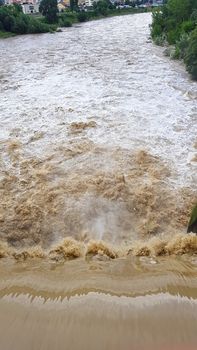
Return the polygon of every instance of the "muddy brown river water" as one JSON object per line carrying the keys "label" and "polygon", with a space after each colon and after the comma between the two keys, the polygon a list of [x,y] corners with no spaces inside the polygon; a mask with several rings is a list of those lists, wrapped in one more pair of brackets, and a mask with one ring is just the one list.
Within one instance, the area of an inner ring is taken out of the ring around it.
{"label": "muddy brown river water", "polygon": [[197,84],[191,80],[180,62],[173,61],[163,55],[163,49],[153,45],[150,39],[151,14],[140,14],[99,20],[72,27],[60,33],[29,36],[21,36],[0,41],[0,251],[0,350],[104,349],[153,350],[176,349],[193,350],[197,348],[197,236],[185,233],[191,209],[197,199]]}

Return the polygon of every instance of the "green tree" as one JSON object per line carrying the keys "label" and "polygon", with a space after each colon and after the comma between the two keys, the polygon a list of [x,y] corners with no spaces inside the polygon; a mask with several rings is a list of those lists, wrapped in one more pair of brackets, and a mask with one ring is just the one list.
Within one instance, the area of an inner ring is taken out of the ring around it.
{"label": "green tree", "polygon": [[191,75],[193,79],[197,80],[197,27],[191,34],[189,40],[188,46],[184,59],[186,66],[186,67],[188,71]]}
{"label": "green tree", "polygon": [[107,15],[107,11],[109,7],[109,1],[105,0],[99,0],[98,2],[94,2],[93,4],[94,10],[95,10],[100,14],[104,16]]}
{"label": "green tree", "polygon": [[169,15],[175,19],[178,23],[182,22],[188,18],[192,12],[193,0],[168,0],[167,4],[167,8],[169,12]]}
{"label": "green tree", "polygon": [[12,6],[13,10],[15,13],[16,14],[21,13],[19,12],[23,13],[22,6],[19,4],[14,3]]}
{"label": "green tree", "polygon": [[71,11],[78,11],[78,0],[70,0],[70,7]]}
{"label": "green tree", "polygon": [[45,16],[46,19],[48,23],[56,23],[58,21],[57,12],[58,14],[57,0],[42,0],[39,7],[39,10],[43,16]]}
{"label": "green tree", "polygon": [[13,32],[19,34],[26,34],[28,31],[28,27],[29,21],[26,17],[25,15],[21,14],[21,15],[16,17],[15,19],[15,23],[12,29]]}
{"label": "green tree", "polygon": [[22,7],[19,5],[12,5],[8,6],[1,6],[0,9],[0,30],[8,32],[17,33],[15,34],[37,33],[41,33],[48,32],[52,30],[53,30],[54,26],[49,24],[45,23],[39,19],[36,18],[28,15],[25,15],[22,11]]}
{"label": "green tree", "polygon": [[88,16],[87,12],[83,11],[82,11],[77,14],[77,18],[79,22],[84,22],[88,20]]}

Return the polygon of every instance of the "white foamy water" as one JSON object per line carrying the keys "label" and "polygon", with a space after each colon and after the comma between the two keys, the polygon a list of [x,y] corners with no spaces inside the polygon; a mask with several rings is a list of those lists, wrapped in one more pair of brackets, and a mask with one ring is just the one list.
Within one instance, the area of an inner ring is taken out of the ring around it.
{"label": "white foamy water", "polygon": [[197,338],[196,264],[197,236],[185,234],[190,211],[195,200],[197,184],[196,172],[197,136],[196,130],[197,118],[197,84],[191,80],[180,62],[172,61],[163,55],[163,48],[154,46],[149,38],[151,18],[150,13],[104,19],[77,25],[60,33],[20,36],[0,41],[0,259],[0,350],[64,350],[101,350],[144,350],[196,350]]}
{"label": "white foamy water", "polygon": [[197,84],[191,80],[182,64],[171,60],[163,55],[163,48],[157,47],[149,40],[150,32],[151,14],[139,14],[94,21],[69,28],[60,33],[51,34],[20,36],[0,41],[0,115],[0,146],[1,152],[0,177],[2,190],[0,209],[1,230],[0,238],[15,246],[41,244],[45,247],[67,236],[72,236],[78,240],[103,239],[113,243],[137,239],[144,235],[168,233],[171,237],[173,233],[185,232],[190,212],[195,200],[197,184],[196,153]]}
{"label": "white foamy water", "polygon": [[[175,172],[173,181],[177,184],[189,184],[196,187],[196,162],[192,161],[196,153],[194,146],[196,139],[197,105],[197,84],[191,81],[181,63],[170,60],[162,54],[163,49],[153,45],[149,38],[150,32],[151,14],[139,14],[100,20],[87,23],[70,28],[61,33],[29,36],[21,36],[0,41],[0,137],[5,140],[11,137],[18,137],[23,143],[26,150],[32,154],[42,155],[49,148],[53,149],[58,144],[70,138],[67,128],[69,122],[94,120],[97,124],[96,128],[88,130],[86,135],[97,144],[104,144],[108,146],[116,146],[130,150],[139,149],[145,149],[162,158]],[[41,131],[43,138],[25,146],[31,136]]]}

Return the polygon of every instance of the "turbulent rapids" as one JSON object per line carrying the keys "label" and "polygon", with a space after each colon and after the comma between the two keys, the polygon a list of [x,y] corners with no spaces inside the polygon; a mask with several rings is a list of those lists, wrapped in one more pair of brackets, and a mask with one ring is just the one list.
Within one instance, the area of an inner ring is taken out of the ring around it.
{"label": "turbulent rapids", "polygon": [[172,61],[163,55],[162,48],[155,47],[149,37],[150,14],[140,14],[106,19],[75,26],[57,34],[30,35],[0,40],[0,285],[0,350],[7,350],[121,350],[195,350],[197,342],[197,237],[194,233],[186,234],[191,211],[197,200],[197,136],[195,127],[197,119],[197,84],[191,81],[180,62]]}
{"label": "turbulent rapids", "polygon": [[[42,257],[58,260],[100,254],[112,258],[128,255],[162,255],[192,253],[197,253],[197,238],[193,235],[186,235],[186,229],[192,207],[197,202],[196,159],[196,134],[193,127],[196,119],[196,84],[190,81],[178,63],[174,69],[171,62],[148,41],[150,15],[125,16],[128,28],[131,20],[138,33],[138,39],[125,26],[124,35],[115,26],[122,25],[123,18],[112,19],[77,27],[53,37],[48,34],[39,37],[15,38],[1,42],[1,128],[0,189],[1,193],[0,210],[0,257],[10,256],[15,258]],[[74,41],[79,34],[80,40]],[[101,47],[95,42],[100,40]],[[8,54],[9,64],[5,61]],[[68,46],[65,50],[65,39]]]}
{"label": "turbulent rapids", "polygon": [[[106,147],[96,145],[85,137],[81,139],[71,139],[69,143],[57,145],[55,150],[41,159],[35,157],[26,159],[21,142],[15,140],[8,140],[1,144],[1,203],[0,208],[1,235],[0,257],[12,256],[16,258],[41,257],[48,257],[52,259],[60,259],[75,258],[88,255],[103,254],[111,258],[115,258],[130,253],[137,255],[158,255],[192,253],[197,253],[197,237],[193,235],[184,235],[190,211],[196,199],[193,191],[187,188],[173,189],[169,182],[170,170],[158,157],[150,155],[145,150],[134,152],[116,147]],[[87,127],[97,127],[93,123],[85,125],[81,123],[77,126],[72,124],[68,126],[68,132],[72,131],[79,133]]]}

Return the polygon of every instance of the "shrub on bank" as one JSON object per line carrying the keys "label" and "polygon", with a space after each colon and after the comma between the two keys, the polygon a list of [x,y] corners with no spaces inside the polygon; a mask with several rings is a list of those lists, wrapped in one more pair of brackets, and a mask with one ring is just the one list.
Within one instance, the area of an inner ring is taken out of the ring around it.
{"label": "shrub on bank", "polygon": [[80,22],[86,22],[89,18],[88,13],[84,11],[82,11],[78,13],[77,16],[77,20]]}
{"label": "shrub on bank", "polygon": [[188,46],[184,56],[184,61],[186,65],[186,67],[188,71],[191,75],[193,79],[197,80],[197,27],[191,34],[188,41]]}
{"label": "shrub on bank", "polygon": [[59,16],[59,26],[62,27],[70,27],[72,26],[72,22],[67,15],[63,14],[64,15]]}

